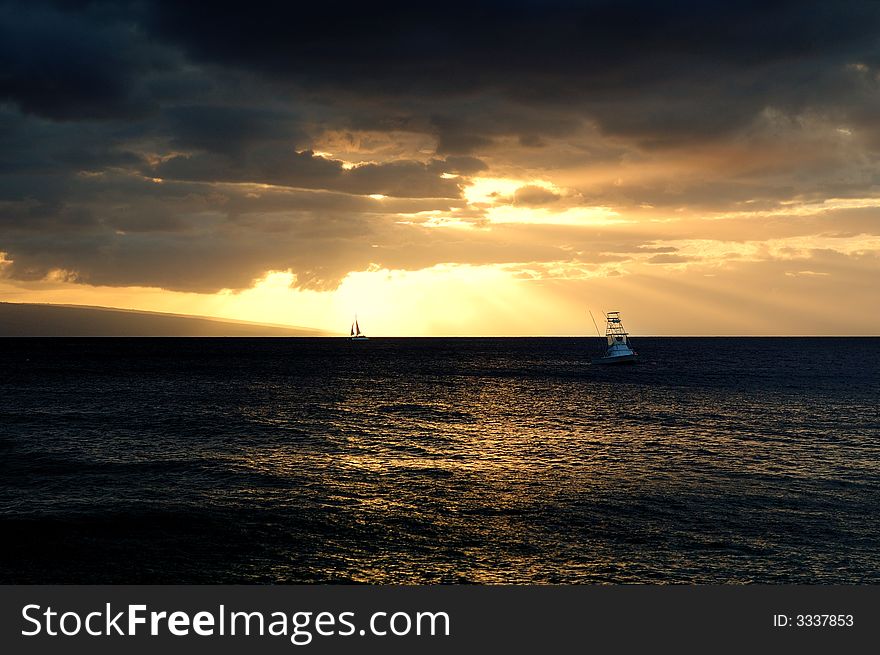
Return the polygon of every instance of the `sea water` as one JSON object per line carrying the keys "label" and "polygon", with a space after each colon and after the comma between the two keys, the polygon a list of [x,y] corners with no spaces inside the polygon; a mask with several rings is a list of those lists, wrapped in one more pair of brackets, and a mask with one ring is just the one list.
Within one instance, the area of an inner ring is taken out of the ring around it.
{"label": "sea water", "polygon": [[642,360],[634,366],[591,366],[600,346],[598,338],[375,339],[359,343],[339,339],[0,339],[0,583],[747,583],[880,583],[880,338],[646,338],[633,340]]}

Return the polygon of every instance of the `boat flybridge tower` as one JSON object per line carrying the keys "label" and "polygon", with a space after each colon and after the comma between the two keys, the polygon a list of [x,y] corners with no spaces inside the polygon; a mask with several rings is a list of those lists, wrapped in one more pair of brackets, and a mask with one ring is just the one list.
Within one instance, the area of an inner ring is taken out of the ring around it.
{"label": "boat flybridge tower", "polygon": [[606,314],[606,340],[607,344],[605,352],[603,356],[596,359],[594,363],[603,364],[630,363],[636,362],[637,354],[630,346],[628,335],[623,325],[618,311],[611,311]]}

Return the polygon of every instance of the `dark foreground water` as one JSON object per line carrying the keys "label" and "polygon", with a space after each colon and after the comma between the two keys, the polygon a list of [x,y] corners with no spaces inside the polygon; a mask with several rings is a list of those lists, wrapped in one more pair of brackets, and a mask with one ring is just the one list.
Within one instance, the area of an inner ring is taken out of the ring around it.
{"label": "dark foreground water", "polygon": [[340,339],[3,339],[0,349],[0,582],[219,582],[520,583],[727,582],[880,583],[880,419],[878,415],[880,339],[644,338],[636,343],[645,360],[632,368],[590,366],[593,339],[378,339],[359,344]]}

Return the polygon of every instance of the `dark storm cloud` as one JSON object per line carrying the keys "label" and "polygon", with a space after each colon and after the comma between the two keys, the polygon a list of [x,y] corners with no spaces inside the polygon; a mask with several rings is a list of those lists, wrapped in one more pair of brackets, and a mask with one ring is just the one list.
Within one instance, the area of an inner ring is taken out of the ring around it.
{"label": "dark storm cloud", "polygon": [[[828,97],[828,91],[853,91],[839,75],[842,66],[854,60],[876,60],[880,8],[870,3],[784,2],[453,2],[443,3],[388,2],[381,5],[271,2],[243,12],[239,3],[212,4],[211,29],[205,29],[204,11],[196,4],[169,2],[154,3],[148,19],[152,32],[183,48],[197,61],[247,69],[332,93],[342,89],[380,98],[468,96],[493,91],[529,104],[574,104],[598,118],[608,131],[664,142],[713,135],[742,125],[767,103],[795,108],[809,102],[846,105],[848,98]],[[484,133],[461,128],[462,116],[438,116],[432,119],[441,136],[441,147],[451,152],[468,151],[485,143]],[[522,136],[534,142],[538,135],[532,131]]]}
{"label": "dark storm cloud", "polygon": [[275,142],[286,142],[293,146],[303,142],[305,137],[298,124],[297,118],[289,113],[259,107],[225,106],[176,106],[164,112],[164,128],[170,136],[170,145],[176,149],[193,149],[233,156],[241,155],[243,151],[256,145]]}
{"label": "dark storm cloud", "polygon": [[[570,111],[568,127],[576,125],[575,116],[598,120],[608,132],[638,136],[646,143],[661,144],[708,137],[743,125],[767,104],[796,110],[809,104],[844,107],[870,121],[872,112],[856,111],[850,101],[874,93],[843,74],[845,66],[856,62],[880,63],[875,35],[880,27],[880,8],[871,3],[783,2],[563,2],[333,3],[212,3],[209,11],[199,4],[157,1],[137,3],[127,10],[111,10],[101,3],[10,4],[4,11],[2,56],[6,69],[0,91],[25,109],[55,117],[124,116],[150,108],[147,79],[174,64],[179,51],[198,65],[268,79],[290,91],[296,87],[366,112],[364,97],[379,101],[380,116],[391,106],[438,135],[440,152],[470,152],[487,144],[496,125],[533,147],[564,118],[544,122],[517,113],[512,104],[490,103],[491,115],[481,116],[479,97],[488,93],[517,102],[518,107],[557,107]],[[470,111],[459,105],[443,111],[450,97],[474,100]]]}
{"label": "dark storm cloud", "polygon": [[[19,193],[24,190],[21,184],[24,176],[31,176],[37,187],[47,181],[35,176],[62,175],[84,171],[100,171],[109,167],[132,167],[142,163],[141,156],[127,147],[124,141],[125,129],[114,122],[109,123],[93,122],[71,124],[37,119],[23,115],[9,107],[0,106],[0,175],[9,175],[21,180],[10,187]],[[10,178],[0,178],[0,199],[4,199],[4,182]]]}
{"label": "dark storm cloud", "polygon": [[[810,129],[759,119],[768,107],[788,116],[807,112],[851,126],[867,149],[861,164],[843,147],[808,170],[796,157],[737,178],[618,182],[577,190],[592,204],[772,208],[782,200],[818,192],[858,197],[879,182],[869,170],[880,147],[880,90],[878,86],[880,6],[855,2],[475,2],[417,3],[188,3],[145,0],[131,3],[77,2],[6,2],[0,7],[0,249],[14,262],[5,273],[30,280],[60,268],[94,285],[149,285],[203,291],[246,286],[268,269],[295,270],[300,285],[330,289],[348,272],[372,264],[410,268],[444,262],[477,263],[565,259],[573,243],[593,262],[607,256],[600,233],[574,231],[567,241],[548,228],[503,228],[446,233],[403,223],[400,214],[461,210],[461,189],[467,177],[490,170],[493,148],[506,139],[521,149],[513,168],[553,169],[554,156],[593,163],[740,137],[770,142],[791,131],[800,139]],[[315,153],[322,130],[411,131],[429,136],[435,149],[353,166]],[[557,156],[548,144],[590,129],[591,147]],[[541,206],[559,199],[554,193],[526,185],[515,194],[516,205]],[[619,245],[624,257],[664,235],[646,231]],[[840,227],[852,230],[869,220],[860,214]],[[770,226],[781,233],[799,229],[790,221]],[[758,121],[765,132],[750,132]]]}
{"label": "dark storm cloud", "polygon": [[165,69],[175,64],[172,52],[150,45],[135,21],[137,16],[103,11],[101,7],[83,3],[83,7],[54,7],[47,3],[13,3],[0,5],[0,97],[16,103],[23,111],[61,120],[130,118],[148,115],[156,107],[144,85],[144,76],[155,70]]}

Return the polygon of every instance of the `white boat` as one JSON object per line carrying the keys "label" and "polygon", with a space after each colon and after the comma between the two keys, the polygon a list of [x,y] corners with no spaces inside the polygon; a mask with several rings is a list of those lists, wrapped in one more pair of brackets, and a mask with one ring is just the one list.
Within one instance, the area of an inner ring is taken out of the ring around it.
{"label": "white boat", "polygon": [[615,311],[606,313],[606,349],[603,356],[593,359],[594,364],[631,364],[637,361],[638,355],[630,346],[628,335],[620,319],[620,312]]}
{"label": "white boat", "polygon": [[361,332],[358,323],[356,315],[352,324],[350,334],[350,341],[364,341],[369,340],[367,336]]}

